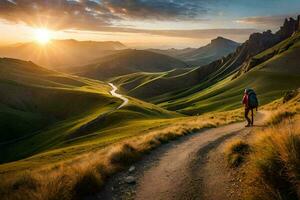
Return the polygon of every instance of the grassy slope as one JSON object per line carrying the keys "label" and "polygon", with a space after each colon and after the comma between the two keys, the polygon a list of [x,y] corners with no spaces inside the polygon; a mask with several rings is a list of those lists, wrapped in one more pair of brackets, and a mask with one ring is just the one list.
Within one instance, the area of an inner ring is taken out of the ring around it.
{"label": "grassy slope", "polygon": [[300,61],[298,57],[299,51],[300,32],[290,38],[278,44],[273,47],[262,52],[253,58],[258,59],[275,54],[275,56],[255,67],[249,72],[243,74],[237,78],[233,79],[234,75],[224,73],[232,61],[228,61],[229,65],[225,64],[220,69],[219,64],[214,64],[181,72],[177,71],[176,75],[169,75],[173,71],[157,74],[150,74],[140,73],[119,77],[112,80],[130,94],[129,95],[147,100],[158,104],[165,108],[182,112],[186,114],[195,114],[217,110],[226,110],[236,108],[240,105],[241,94],[245,88],[252,87],[257,91],[260,101],[263,104],[271,101],[279,97],[287,90],[299,87],[299,65]]}
{"label": "grassy slope", "polygon": [[[126,75],[114,78],[110,80],[126,91],[128,95],[139,98],[144,99],[148,101],[152,101],[156,96],[160,96],[167,93],[177,91],[187,87],[193,84],[196,84],[200,77],[198,68],[192,69],[186,68],[188,69],[177,69],[165,72],[155,73],[145,73],[143,72]],[[180,85],[173,83],[175,82],[181,82]]]}
{"label": "grassy slope", "polygon": [[90,65],[79,67],[75,70],[77,70],[76,74],[100,80],[105,80],[114,77],[132,73],[139,72],[161,72],[171,70],[175,68],[182,68],[187,67],[187,64],[182,61],[172,57],[164,55],[142,50],[136,50],[126,49],[128,50],[123,50],[118,53],[104,57],[100,59],[95,63]]}
{"label": "grassy slope", "polygon": [[[232,76],[198,93],[168,102],[162,103],[161,106],[170,109],[179,110],[182,112],[192,114],[206,112],[213,110],[226,110],[236,108],[240,105],[241,94],[245,88],[254,88],[258,95],[261,104],[269,102],[283,95],[284,92],[288,90],[298,88],[300,85],[300,67],[299,69],[300,61],[299,57],[300,51],[300,33],[297,33],[292,37],[271,48],[256,56],[261,56],[272,51],[278,51],[277,55],[263,63],[257,66],[250,71],[237,78],[232,80]],[[285,48],[285,52],[281,50],[288,45],[289,49]]]}
{"label": "grassy slope", "polygon": [[[2,150],[0,156],[2,162],[26,157],[46,150],[70,146],[74,144],[78,145],[82,142],[92,142],[89,140],[97,138],[101,141],[98,145],[103,144],[107,141],[119,139],[130,135],[129,126],[140,128],[152,123],[152,120],[178,116],[176,113],[170,112],[153,105],[131,98],[130,104],[120,110],[114,110],[121,102],[120,100],[111,96],[109,92],[112,88],[105,83],[79,77],[71,76],[48,70],[35,65],[31,62],[9,59],[0,59],[0,93],[2,97],[0,101],[0,117],[1,121],[0,128],[1,133],[0,140]],[[115,131],[124,127],[128,129],[127,133]],[[144,123],[140,122],[143,119]]]}

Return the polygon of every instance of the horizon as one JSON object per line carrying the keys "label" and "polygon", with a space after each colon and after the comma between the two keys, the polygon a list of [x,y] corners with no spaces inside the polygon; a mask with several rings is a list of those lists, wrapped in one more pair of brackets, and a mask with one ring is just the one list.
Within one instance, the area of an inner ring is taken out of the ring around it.
{"label": "horizon", "polygon": [[300,0],[74,0],[0,0],[0,174],[0,199],[13,200],[145,199],[150,200],[162,199],[169,200],[193,199],[210,200],[250,199],[255,200],[300,199],[300,82]]}
{"label": "horizon", "polygon": [[[44,29],[51,34],[51,39],[56,40],[74,39],[80,41],[118,41],[130,48],[136,48],[140,49],[151,48],[159,48],[163,49],[176,48],[201,47],[208,43],[213,39],[219,36],[241,43],[248,39],[249,35],[254,32],[261,32],[267,30],[277,31],[285,18],[295,17],[300,7],[300,2],[295,0],[283,1],[285,0],[279,0],[275,2],[269,0],[262,2],[255,0],[250,2],[242,1],[236,1],[233,3],[217,0],[210,2],[199,0],[191,2],[184,0],[176,1],[163,1],[159,0],[153,1],[113,1],[103,0],[75,1],[71,0],[39,1],[38,0],[25,3],[19,0],[2,0],[0,3],[0,32],[2,36],[0,40],[0,46],[36,41],[39,40],[35,35],[38,30]],[[261,5],[268,5],[266,8]]]}

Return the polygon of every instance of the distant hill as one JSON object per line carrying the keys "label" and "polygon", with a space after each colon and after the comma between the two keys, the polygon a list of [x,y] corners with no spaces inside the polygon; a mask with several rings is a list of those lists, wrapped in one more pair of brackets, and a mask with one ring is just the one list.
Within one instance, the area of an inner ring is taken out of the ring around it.
{"label": "distant hill", "polygon": [[26,43],[22,43],[8,46],[0,47],[0,57],[7,57],[20,59],[25,60],[30,60],[40,65],[56,69],[60,69],[60,67],[72,66],[76,66],[89,63],[100,56],[107,55],[111,53],[116,50],[124,49],[126,48],[122,43],[109,41],[105,42],[87,41],[77,41],[72,39],[70,40],[53,40],[44,46],[34,42]]}
{"label": "distant hill", "polygon": [[[96,136],[95,132],[100,132],[113,127],[117,124],[119,128],[121,123],[126,123],[126,125],[135,120],[146,120],[168,118],[176,115],[176,113],[165,110],[156,106],[130,97],[130,103],[120,110],[115,109],[122,103],[120,99],[113,97],[110,93],[112,88],[106,83],[85,78],[73,76],[49,70],[39,66],[31,62],[6,58],[0,58],[0,133],[0,145],[1,149],[0,156],[0,163],[14,160],[22,158],[59,146],[71,145],[72,141],[78,142],[82,137],[86,138],[93,134],[93,138],[102,137],[102,135]],[[106,133],[105,137],[111,136],[115,139],[119,138],[126,137],[118,132]]]}
{"label": "distant hill", "polygon": [[149,50],[151,51],[171,56],[182,60],[194,66],[200,66],[208,64],[211,62],[221,58],[235,51],[236,49],[240,44],[231,40],[221,37],[217,37],[211,41],[211,43],[205,46],[198,48],[175,49],[164,50],[154,49]]}
{"label": "distant hill", "polygon": [[93,64],[79,67],[75,69],[70,69],[78,75],[100,80],[103,80],[118,76],[124,75],[137,72],[159,72],[166,71],[177,68],[184,68],[189,66],[186,63],[182,61],[169,56],[164,55],[148,51],[142,50],[134,50],[129,49],[125,50],[122,50],[115,54],[100,58],[95,64]]}
{"label": "distant hill", "polygon": [[[195,68],[188,71],[177,72],[171,71],[154,75],[152,74],[134,74],[125,76],[117,77],[113,80],[118,85],[127,90],[129,95],[149,101],[157,103],[167,109],[180,111],[186,114],[193,114],[205,112],[218,109],[222,110],[238,107],[240,95],[246,87],[252,87],[260,93],[262,102],[267,102],[281,96],[285,90],[300,87],[300,73],[299,69],[300,63],[300,59],[295,55],[299,54],[300,35],[299,31],[300,27],[296,25],[300,22],[298,17],[298,23],[293,19],[286,20],[284,24],[279,31],[274,34],[270,31],[252,34],[247,41],[243,44],[233,53],[223,58],[204,66]],[[261,66],[268,66],[268,71],[267,68]]]}

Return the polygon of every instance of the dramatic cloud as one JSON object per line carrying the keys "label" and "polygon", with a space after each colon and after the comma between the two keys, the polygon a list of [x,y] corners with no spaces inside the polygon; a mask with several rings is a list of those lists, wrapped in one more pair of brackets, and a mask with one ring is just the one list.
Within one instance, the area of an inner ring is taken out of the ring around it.
{"label": "dramatic cloud", "polygon": [[[229,0],[129,0],[0,0],[0,20],[3,19],[11,23],[22,23],[34,27],[45,27],[56,30],[75,30],[101,32],[113,32],[138,33],[176,37],[197,38],[207,38],[220,35],[224,36],[231,35],[248,35],[254,31],[253,29],[229,29],[236,26],[233,18],[226,16],[226,14],[230,16],[230,13],[239,13],[243,16],[240,8],[249,4],[242,1],[236,1],[231,5]],[[285,16],[277,16],[275,17],[247,17],[239,19],[235,22],[246,24],[246,28],[252,27],[259,28],[270,25],[272,27],[277,26],[281,24]],[[166,23],[165,29],[191,29],[196,27],[196,30],[147,30],[154,27],[155,22],[160,22],[160,26],[156,29],[162,29]],[[216,28],[221,27],[224,29],[218,29],[198,30],[195,24],[199,24],[199,27]],[[219,11],[225,11],[225,16],[221,18],[218,15]],[[168,22],[179,23],[173,26],[167,26]],[[253,2],[251,6],[257,6]],[[147,24],[154,24],[147,27]],[[284,0],[277,0],[281,2]]]}
{"label": "dramatic cloud", "polygon": [[77,29],[100,30],[106,27],[113,26],[115,22],[131,19],[142,20],[195,20],[207,11],[197,4],[181,0],[176,1],[170,0],[101,0],[97,1],[87,0],[9,0],[0,0],[0,18],[4,19],[8,21],[17,23],[22,22],[32,26],[41,26],[46,25],[51,28],[56,29]]}
{"label": "dramatic cloud", "polygon": [[120,18],[114,15],[108,10],[106,8],[95,2],[86,0],[82,1],[54,0],[10,0],[12,1],[4,0],[0,0],[0,17],[5,20],[18,23],[21,22],[25,23],[31,26],[41,26],[45,25],[51,28],[56,29],[60,29],[75,28],[82,29],[87,28],[92,29],[97,29],[101,27],[110,25],[112,20],[116,20]]}
{"label": "dramatic cloud", "polygon": [[179,0],[175,1],[171,0],[103,0],[104,5],[112,11],[118,15],[125,17],[125,18],[154,19],[164,20],[168,19],[177,20],[175,19],[186,20],[191,20],[197,18],[203,14],[204,14],[208,11],[203,7],[202,7],[199,1],[193,1]]}

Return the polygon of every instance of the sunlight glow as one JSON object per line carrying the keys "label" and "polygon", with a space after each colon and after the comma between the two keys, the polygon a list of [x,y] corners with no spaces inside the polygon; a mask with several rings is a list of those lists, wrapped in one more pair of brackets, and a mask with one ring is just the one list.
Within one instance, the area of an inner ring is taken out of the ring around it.
{"label": "sunlight glow", "polygon": [[35,40],[39,43],[44,45],[48,43],[51,39],[51,33],[48,29],[40,28],[41,29],[36,29],[35,32]]}

